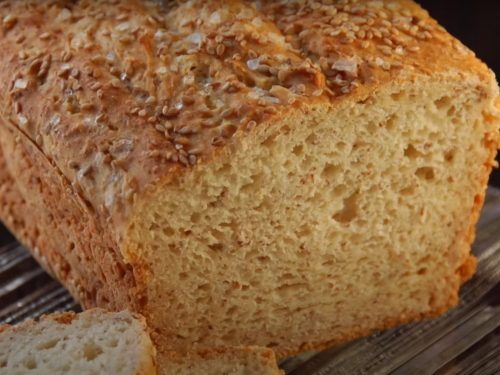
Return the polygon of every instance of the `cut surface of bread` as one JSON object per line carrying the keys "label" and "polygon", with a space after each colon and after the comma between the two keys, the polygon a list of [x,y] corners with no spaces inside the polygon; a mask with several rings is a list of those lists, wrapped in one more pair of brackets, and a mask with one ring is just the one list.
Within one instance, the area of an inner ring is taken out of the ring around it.
{"label": "cut surface of bread", "polygon": [[126,1],[38,2],[25,0],[0,2],[2,21],[0,69],[0,160],[6,166],[0,170],[0,217],[83,305],[140,311],[154,332],[161,358],[171,350],[181,352],[213,347],[255,345],[272,347],[281,356],[338,343],[405,322],[439,315],[457,303],[459,287],[474,273],[475,264],[469,250],[498,144],[498,86],[490,70],[412,1],[202,1],[170,2]]}
{"label": "cut surface of bread", "polygon": [[156,375],[155,350],[146,330],[144,319],[128,312],[109,313],[98,309],[94,309],[79,314],[71,313],[52,314],[42,317],[39,322],[27,321],[16,326],[0,326],[0,373],[12,375],[64,375],[68,374],[95,375]]}

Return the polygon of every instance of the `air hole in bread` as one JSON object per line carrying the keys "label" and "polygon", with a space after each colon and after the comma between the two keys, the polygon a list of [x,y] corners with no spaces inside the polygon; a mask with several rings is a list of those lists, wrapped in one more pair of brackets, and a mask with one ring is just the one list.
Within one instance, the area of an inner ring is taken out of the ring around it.
{"label": "air hole in bread", "polygon": [[435,105],[438,110],[443,110],[446,108],[450,107],[452,99],[448,96],[444,96],[434,102]]}
{"label": "air hole in bread", "polygon": [[411,144],[409,144],[406,148],[404,152],[404,155],[410,159],[413,160],[424,156],[424,154],[419,151]]}
{"label": "air hole in bread", "polygon": [[339,152],[343,152],[347,150],[348,146],[348,144],[342,141],[335,143],[334,149],[338,150]]}
{"label": "air hole in bread", "polygon": [[191,222],[195,224],[199,222],[200,221],[200,217],[201,217],[200,213],[196,212],[191,215]]}
{"label": "air hole in bread", "polygon": [[262,142],[262,144],[264,147],[271,148],[274,143],[276,138],[279,134],[278,133],[274,133],[270,135],[267,139]]}
{"label": "air hole in bread", "polygon": [[60,339],[57,338],[46,341],[45,341],[37,345],[36,348],[39,350],[46,350],[54,348],[59,342],[59,340]]}
{"label": "air hole in bread", "polygon": [[342,197],[347,191],[347,186],[343,184],[339,184],[341,185],[337,185],[332,191],[333,198],[334,197]]}
{"label": "air hole in bread", "polygon": [[358,206],[358,192],[352,194],[348,197],[343,200],[343,208],[332,217],[339,223],[347,224],[354,220],[357,216]]}
{"label": "air hole in bread", "polygon": [[199,290],[204,291],[208,291],[212,288],[210,288],[210,284],[209,283],[205,283],[200,285],[196,288]]}
{"label": "air hole in bread", "polygon": [[305,141],[307,144],[314,145],[318,144],[318,139],[316,134],[315,133],[311,133],[306,139]]}
{"label": "air hole in bread", "polygon": [[419,269],[417,272],[418,275],[425,275],[427,272],[427,268],[423,267],[424,268]]}
{"label": "air hole in bread", "polygon": [[334,179],[341,173],[342,169],[339,165],[331,164],[327,163],[324,168],[322,173],[322,177],[327,180],[332,180]]}
{"label": "air hole in bread", "polygon": [[388,130],[392,130],[395,128],[397,121],[396,115],[392,115],[388,117],[387,117],[385,121],[382,123],[381,124],[382,127]]}
{"label": "air hole in bread", "polygon": [[396,92],[392,94],[391,93],[391,98],[395,101],[397,102],[405,99],[406,95],[406,93],[402,91],[398,92]]}
{"label": "air hole in bread", "polygon": [[175,231],[170,227],[164,227],[162,230],[163,233],[168,237],[170,237],[174,235],[175,233]]}
{"label": "air hole in bread", "polygon": [[430,181],[434,180],[435,176],[435,173],[434,168],[430,167],[420,167],[422,168],[418,168],[415,173],[416,176],[423,180]]}
{"label": "air hole in bread", "polygon": [[455,155],[455,150],[450,150],[445,152],[444,157],[446,162],[451,163],[454,161]]}
{"label": "air hole in bread", "polygon": [[214,243],[216,244],[209,244],[208,247],[212,250],[216,252],[222,251],[224,247],[223,245],[219,243]]}
{"label": "air hole in bread", "polygon": [[33,370],[37,368],[37,364],[34,358],[30,357],[28,357],[24,359],[23,364],[24,367],[29,370]]}
{"label": "air hole in bread", "polygon": [[299,157],[303,156],[304,150],[304,146],[300,144],[293,147],[292,152],[294,154],[298,157]]}

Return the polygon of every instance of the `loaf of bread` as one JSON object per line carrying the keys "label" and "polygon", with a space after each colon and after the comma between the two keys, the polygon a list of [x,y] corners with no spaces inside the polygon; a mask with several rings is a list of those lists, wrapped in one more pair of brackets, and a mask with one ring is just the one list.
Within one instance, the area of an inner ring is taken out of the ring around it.
{"label": "loaf of bread", "polygon": [[110,313],[100,309],[93,309],[80,314],[66,313],[47,315],[37,322],[30,320],[16,326],[0,326],[0,373],[12,375],[67,375],[75,374],[84,375],[156,375],[155,352],[143,318],[126,312]]}
{"label": "loaf of bread", "polygon": [[98,306],[119,310],[127,308],[143,314],[153,331],[162,364],[170,350],[248,345],[270,346],[281,356],[339,343],[402,323],[437,316],[457,304],[459,286],[474,274],[475,262],[469,250],[499,141],[498,88],[493,73],[414,2],[406,0],[282,1],[198,0],[174,2],[90,0],[66,1],[1,1],[0,74],[0,217],[33,254],[86,307]]}

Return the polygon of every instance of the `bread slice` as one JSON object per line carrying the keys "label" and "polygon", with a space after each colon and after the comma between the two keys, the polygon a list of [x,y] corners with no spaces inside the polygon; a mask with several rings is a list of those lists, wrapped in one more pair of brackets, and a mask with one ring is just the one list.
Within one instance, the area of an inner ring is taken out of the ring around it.
{"label": "bread slice", "polygon": [[1,172],[0,217],[82,304],[142,312],[154,332],[159,351],[246,345],[269,346],[280,356],[338,343],[398,324],[439,315],[457,303],[459,286],[475,272],[470,247],[498,143],[498,87],[491,71],[412,1],[224,1],[154,2],[142,1],[112,2],[84,0],[77,3],[27,1],[0,2],[2,21],[0,68],[0,145],[6,166]]}
{"label": "bread slice", "polygon": [[52,314],[42,317],[38,323],[30,320],[16,326],[0,326],[0,373],[13,375],[34,374],[46,375],[85,374],[156,375],[155,350],[147,332],[144,319],[128,312],[109,313],[99,309],[94,309],[79,314],[71,313]]}
{"label": "bread slice", "polygon": [[160,357],[159,366],[160,374],[171,375],[193,375],[197,374],[212,375],[276,375],[285,374],[277,366],[274,352],[270,349],[261,347],[251,347],[235,347],[219,349],[209,349],[190,352],[186,354],[181,354],[174,352],[170,352]]}

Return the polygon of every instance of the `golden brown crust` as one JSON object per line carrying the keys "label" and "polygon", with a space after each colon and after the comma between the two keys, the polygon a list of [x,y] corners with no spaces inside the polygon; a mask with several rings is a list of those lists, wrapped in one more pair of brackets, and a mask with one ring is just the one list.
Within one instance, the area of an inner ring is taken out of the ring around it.
{"label": "golden brown crust", "polygon": [[460,279],[462,284],[469,280],[474,274],[476,269],[477,261],[470,253],[470,247],[474,241],[476,230],[476,224],[479,218],[486,194],[486,188],[491,171],[496,164],[496,157],[498,149],[500,149],[500,134],[498,130],[500,126],[500,113],[483,114],[485,122],[494,126],[496,130],[489,133],[485,134],[484,138],[483,145],[489,152],[488,158],[482,167],[483,169],[479,182],[481,189],[474,198],[474,203],[469,221],[469,226],[465,235],[465,248],[462,255],[463,259],[463,263],[459,266],[456,272]]}
{"label": "golden brown crust", "polygon": [[[133,308],[139,304],[140,292],[135,284],[131,268],[122,261],[112,238],[112,231],[105,223],[94,217],[92,211],[74,195],[67,182],[28,139],[20,134],[17,129],[0,124],[0,214],[8,228],[29,248],[40,263],[53,275],[57,277],[85,307],[106,306],[111,309]],[[9,171],[17,171],[15,180]],[[7,161],[4,155],[9,155]]]}
{"label": "golden brown crust", "polygon": [[374,2],[365,0],[353,2],[289,1],[281,1],[257,1],[259,9],[273,20],[291,43],[320,66],[325,75],[329,88],[337,95],[375,84],[383,84],[392,80],[402,72],[413,74],[432,74],[456,70],[466,72],[467,68],[484,77],[488,76],[487,68],[474,57],[473,53],[450,35],[424,10],[411,0]]}

